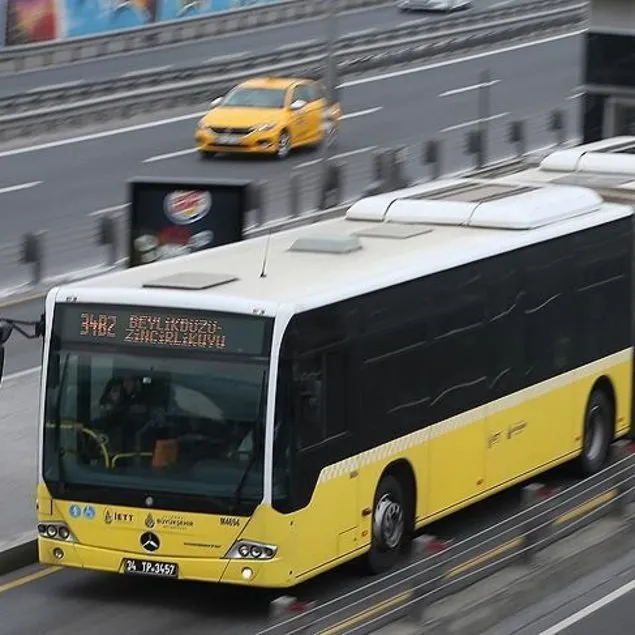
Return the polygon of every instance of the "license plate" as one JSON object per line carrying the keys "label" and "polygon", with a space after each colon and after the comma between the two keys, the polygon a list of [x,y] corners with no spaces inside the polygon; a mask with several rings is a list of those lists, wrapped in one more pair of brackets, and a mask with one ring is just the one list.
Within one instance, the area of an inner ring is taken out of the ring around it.
{"label": "license plate", "polygon": [[123,573],[130,575],[141,575],[174,578],[178,577],[178,565],[173,563],[150,561],[135,559],[123,559]]}
{"label": "license plate", "polygon": [[240,144],[241,139],[241,135],[229,134],[221,134],[217,136],[217,143],[225,145],[236,145]]}

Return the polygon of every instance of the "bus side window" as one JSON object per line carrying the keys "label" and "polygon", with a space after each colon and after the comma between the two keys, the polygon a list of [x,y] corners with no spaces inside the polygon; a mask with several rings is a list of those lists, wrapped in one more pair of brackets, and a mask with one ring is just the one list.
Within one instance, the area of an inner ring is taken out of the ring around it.
{"label": "bus side window", "polygon": [[323,378],[323,358],[321,354],[299,358],[295,361],[293,377],[298,446],[302,449],[320,443],[325,437],[323,408],[324,404]]}

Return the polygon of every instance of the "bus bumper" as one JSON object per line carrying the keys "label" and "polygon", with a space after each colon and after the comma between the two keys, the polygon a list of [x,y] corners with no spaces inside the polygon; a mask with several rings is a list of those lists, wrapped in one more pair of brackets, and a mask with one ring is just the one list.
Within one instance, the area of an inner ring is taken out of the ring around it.
{"label": "bus bumper", "polygon": [[39,560],[42,564],[114,573],[125,575],[124,562],[126,558],[143,560],[151,562],[170,563],[178,565],[178,579],[269,588],[284,588],[292,585],[292,580],[287,577],[283,560],[279,557],[266,561],[215,559],[183,557],[156,557],[65,542],[38,537],[38,546]]}

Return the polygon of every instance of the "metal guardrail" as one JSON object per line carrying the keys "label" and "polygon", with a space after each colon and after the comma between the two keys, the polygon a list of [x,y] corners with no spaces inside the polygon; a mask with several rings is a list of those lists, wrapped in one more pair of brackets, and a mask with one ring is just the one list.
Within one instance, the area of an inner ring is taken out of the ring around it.
{"label": "metal guardrail", "polygon": [[[268,62],[279,61],[270,65],[213,77],[202,77],[73,102],[55,106],[55,99],[64,100],[67,94],[74,96],[81,94],[72,89],[51,91],[54,96],[48,103],[45,93],[35,97],[41,108],[0,116],[0,138],[8,139],[50,132],[52,127],[77,127],[87,123],[101,122],[111,119],[126,118],[137,113],[146,113],[187,105],[204,103],[226,91],[238,81],[254,74],[301,74],[307,76],[321,76],[325,55],[304,55],[297,50],[278,52],[275,57],[268,58]],[[480,23],[444,31],[437,30],[413,37],[350,46],[338,52],[338,73],[341,77],[366,71],[469,51],[557,30],[570,29],[586,20],[585,3],[567,2],[565,7],[546,9],[537,13],[535,8],[527,15],[501,18],[492,23],[492,13],[486,24]],[[538,0],[537,5],[552,4],[553,0]],[[162,78],[173,75],[161,73]],[[152,79],[139,80],[149,83]],[[199,72],[191,69],[192,74]]]}
{"label": "metal guardrail", "polygon": [[523,510],[514,516],[456,544],[440,541],[431,536],[422,537],[426,555],[401,569],[322,605],[315,606],[298,614],[298,605],[294,598],[283,597],[273,608],[275,623],[257,635],[311,635],[328,632],[334,635],[366,635],[390,624],[405,621],[420,627],[425,620],[426,608],[432,603],[452,595],[513,564],[522,563],[531,565],[539,551],[581,529],[601,517],[611,514],[625,515],[627,506],[635,500],[635,448],[627,441],[617,441],[612,447],[615,462],[597,474],[561,492],[553,491],[536,482],[523,487]]}
{"label": "metal guardrail", "polygon": [[[277,3],[220,12],[214,14],[177,20],[123,30],[119,32],[75,38],[61,42],[42,43],[0,48],[0,73],[19,72],[55,66],[107,56],[213,37],[261,27],[274,26],[320,16],[326,14],[329,0],[282,0]],[[389,0],[334,0],[338,12],[394,4]]]}
{"label": "metal guardrail", "polygon": [[[278,72],[291,72],[296,69],[299,61],[306,60],[322,63],[326,53],[326,42],[281,47],[275,51],[249,55],[237,54],[193,66],[162,70],[132,76],[112,78],[78,85],[48,88],[0,97],[0,115],[60,105],[77,101],[112,95],[119,92],[129,92],[169,84],[181,83],[200,78],[223,78],[240,79],[247,73],[261,72],[266,73],[268,68],[274,68]],[[414,47],[424,45],[440,39],[477,32],[488,26],[517,26],[519,21],[548,19],[560,17],[574,18],[586,10],[587,4],[578,0],[530,0],[517,5],[511,5],[493,9],[482,9],[466,15],[429,21],[417,21],[367,34],[342,36],[336,43],[336,56],[341,64],[351,63],[362,54],[372,55],[403,46]]]}
{"label": "metal guardrail", "polygon": [[[349,205],[361,196],[398,189],[459,172],[474,175],[474,169],[510,169],[526,160],[532,162],[536,149],[564,145],[572,141],[571,132],[577,129],[577,109],[572,101],[565,101],[565,108],[514,121],[506,113],[484,112],[483,116],[490,122],[483,151],[471,137],[475,134],[460,127],[439,132],[436,139],[411,137],[395,140],[395,147],[367,147],[333,156],[328,163],[337,187],[325,189],[324,166],[320,157],[289,167],[281,180],[275,178],[255,184],[258,190],[254,205],[246,219],[246,238],[308,224],[343,214]],[[5,236],[0,247],[0,269],[2,273],[3,295],[31,294],[47,287],[56,281],[90,277],[125,265],[129,238],[129,205],[120,205],[93,212],[87,210],[73,216],[72,222],[61,224],[51,217],[49,226],[21,235]],[[556,130],[554,120],[562,124]]]}

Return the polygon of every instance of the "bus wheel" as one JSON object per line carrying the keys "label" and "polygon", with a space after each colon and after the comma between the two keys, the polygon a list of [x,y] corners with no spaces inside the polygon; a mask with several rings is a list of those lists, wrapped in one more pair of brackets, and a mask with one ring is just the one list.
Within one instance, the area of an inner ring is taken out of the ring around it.
{"label": "bus wheel", "polygon": [[407,518],[403,488],[397,479],[389,473],[380,480],[375,496],[372,523],[372,535],[370,551],[367,556],[367,563],[369,571],[375,574],[384,572],[392,568],[399,559],[402,551],[406,544],[409,534],[405,523]]}
{"label": "bus wheel", "polygon": [[580,470],[584,476],[593,474],[600,470],[606,462],[612,437],[614,420],[611,404],[603,391],[595,389],[590,395],[585,414],[582,453],[578,461]]}

